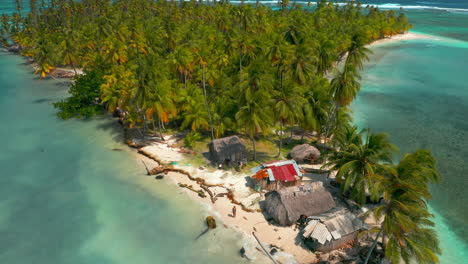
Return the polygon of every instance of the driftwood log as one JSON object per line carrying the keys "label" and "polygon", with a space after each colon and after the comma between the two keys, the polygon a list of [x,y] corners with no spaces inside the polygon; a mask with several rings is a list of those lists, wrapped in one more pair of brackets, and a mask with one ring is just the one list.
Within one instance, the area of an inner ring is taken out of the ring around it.
{"label": "driftwood log", "polygon": [[154,175],[162,173],[173,172],[182,174],[187,176],[190,180],[194,181],[199,184],[201,188],[207,192],[213,204],[216,200],[212,192],[207,188],[212,187],[219,187],[227,189],[227,197],[232,203],[240,206],[243,211],[250,212],[261,212],[261,209],[257,209],[255,210],[247,208],[246,206],[235,199],[234,196],[233,191],[226,187],[221,184],[209,184],[203,179],[198,177],[194,177],[188,172],[182,169],[174,168],[170,166],[165,166],[163,162],[155,156],[140,149],[139,148],[138,153],[143,155],[157,162],[159,165],[150,171],[151,175]]}
{"label": "driftwood log", "polygon": [[198,194],[199,197],[204,198],[206,197],[205,192],[204,194],[203,190],[195,190],[193,187],[193,186],[185,184],[179,183],[179,187],[186,188]]}

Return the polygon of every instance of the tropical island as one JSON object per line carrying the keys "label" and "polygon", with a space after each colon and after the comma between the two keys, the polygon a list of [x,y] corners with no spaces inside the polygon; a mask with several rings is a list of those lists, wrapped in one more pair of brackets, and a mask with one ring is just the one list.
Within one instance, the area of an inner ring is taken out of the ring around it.
{"label": "tropical island", "polygon": [[[283,1],[276,7],[261,5],[233,5],[226,1],[202,2],[152,1],[148,0],[114,1],[99,0],[38,2],[30,0],[30,13],[21,16],[21,1],[17,1],[17,13],[1,16],[2,45],[29,58],[41,78],[75,76],[70,88],[70,97],[54,104],[60,118],[87,118],[107,112],[113,113],[122,124],[128,143],[144,155],[148,174],[170,178],[198,199],[212,204],[224,222],[249,235],[254,232],[259,244],[269,244],[269,250],[263,249],[273,262],[280,262],[278,251],[289,253],[300,263],[365,263],[398,262],[437,263],[440,250],[427,204],[430,197],[429,184],[440,181],[433,156],[426,149],[406,154],[395,164],[396,147],[390,143],[388,135],[359,129],[353,125],[349,106],[360,90],[360,73],[370,53],[367,45],[375,41],[407,32],[411,27],[405,15],[351,2],[341,5],[321,0],[311,8]],[[335,229],[332,223],[347,223],[346,227]],[[243,256],[250,259],[249,248],[243,248]],[[239,208],[228,216],[233,204]],[[320,236],[321,230],[327,230],[328,235]]]}

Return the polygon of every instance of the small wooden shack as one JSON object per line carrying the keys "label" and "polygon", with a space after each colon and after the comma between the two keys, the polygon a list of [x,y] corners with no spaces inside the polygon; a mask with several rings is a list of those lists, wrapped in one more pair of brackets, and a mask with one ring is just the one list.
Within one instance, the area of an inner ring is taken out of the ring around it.
{"label": "small wooden shack", "polygon": [[335,202],[329,191],[324,188],[322,182],[314,182],[310,184],[299,186],[288,187],[266,193],[265,198],[265,210],[275,221],[278,225],[290,226],[297,222],[302,215],[307,217],[320,214],[325,212],[336,206]]}
{"label": "small wooden shack", "polygon": [[275,161],[263,164],[259,166],[252,168],[251,171],[253,175],[252,178],[254,182],[256,189],[270,190],[276,190],[280,189],[284,187],[295,186],[300,184],[302,177],[302,173],[300,168],[294,160],[283,160],[279,161]]}
{"label": "small wooden shack", "polygon": [[320,156],[321,154],[319,150],[315,147],[311,145],[307,144],[296,145],[291,151],[290,154],[290,158],[294,159],[296,162],[301,163],[307,163],[314,164]]}
{"label": "small wooden shack", "polygon": [[246,162],[246,148],[244,144],[243,144],[238,136],[232,136],[213,140],[208,144],[210,152],[210,156],[212,161],[217,164],[225,164],[229,166],[233,165],[237,165],[241,162]]}
{"label": "small wooden shack", "polygon": [[312,251],[328,252],[334,250],[354,241],[361,230],[366,229],[366,224],[345,208],[334,208],[328,212],[315,216],[309,217],[309,221],[302,234],[305,243]]}

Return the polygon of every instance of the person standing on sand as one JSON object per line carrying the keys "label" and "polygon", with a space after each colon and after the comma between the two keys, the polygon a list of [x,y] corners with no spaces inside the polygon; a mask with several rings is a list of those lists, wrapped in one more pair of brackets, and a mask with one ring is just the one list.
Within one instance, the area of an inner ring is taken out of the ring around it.
{"label": "person standing on sand", "polygon": [[232,211],[232,217],[235,218],[236,216],[236,210],[237,212],[236,206],[233,206]]}

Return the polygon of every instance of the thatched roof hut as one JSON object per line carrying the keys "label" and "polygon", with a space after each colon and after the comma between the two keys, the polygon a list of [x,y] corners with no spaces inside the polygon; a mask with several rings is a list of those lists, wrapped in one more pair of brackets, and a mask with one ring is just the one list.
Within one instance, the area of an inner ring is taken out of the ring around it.
{"label": "thatched roof hut", "polygon": [[287,226],[294,224],[303,215],[308,216],[320,214],[327,211],[336,206],[335,202],[329,191],[324,188],[322,182],[316,182],[307,185],[288,187],[266,193],[265,198],[265,207],[266,211],[278,224]]}
{"label": "thatched roof hut", "polygon": [[327,252],[338,248],[355,240],[359,231],[367,228],[363,221],[358,218],[349,211],[343,208],[336,208],[320,215],[309,217],[310,220],[304,229],[302,235],[306,243],[313,251]]}
{"label": "thatched roof hut", "polygon": [[218,164],[226,164],[224,163],[233,164],[239,162],[246,162],[246,148],[244,144],[243,144],[238,136],[231,136],[214,140],[209,143],[209,148],[212,161]]}
{"label": "thatched roof hut", "polygon": [[312,146],[308,144],[302,144],[294,147],[289,154],[292,159],[299,163],[308,162],[314,162],[319,158],[321,154],[319,150],[313,146]]}

